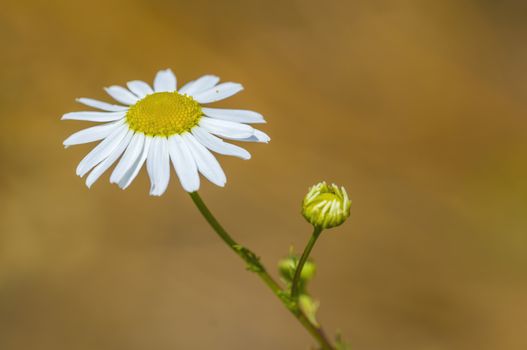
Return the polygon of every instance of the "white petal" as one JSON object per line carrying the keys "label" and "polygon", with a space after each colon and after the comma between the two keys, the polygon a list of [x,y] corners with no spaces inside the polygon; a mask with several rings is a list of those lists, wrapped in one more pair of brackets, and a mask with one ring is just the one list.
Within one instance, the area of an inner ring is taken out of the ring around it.
{"label": "white petal", "polygon": [[114,130],[124,123],[124,119],[116,122],[99,125],[81,130],[73,134],[66,139],[63,143],[65,147],[97,141],[105,138],[111,134]]}
{"label": "white petal", "polygon": [[112,173],[110,177],[110,183],[117,183],[121,181],[121,180],[127,172],[133,165],[140,156],[142,151],[145,140],[145,136],[141,133],[135,133],[130,141],[128,146],[122,157]]}
{"label": "white petal", "polygon": [[194,81],[188,83],[182,87],[179,91],[182,94],[186,94],[192,96],[196,94],[200,93],[213,87],[219,82],[220,78],[216,76],[212,75],[206,75],[201,77]]}
{"label": "white petal", "polygon": [[120,111],[124,111],[128,110],[128,107],[108,103],[89,98],[77,98],[76,101],[87,106],[88,106],[102,110],[107,111],[114,111],[112,112]]}
{"label": "white petal", "polygon": [[156,196],[162,195],[167,189],[170,177],[170,160],[168,148],[168,141],[166,137],[155,136],[151,143],[147,160],[147,170],[150,178],[151,184],[150,194]]}
{"label": "white petal", "polygon": [[192,133],[199,142],[206,147],[211,150],[219,154],[235,156],[244,159],[250,159],[251,157],[249,152],[242,148],[225,142],[219,138],[214,136],[204,129],[198,126],[192,129]]}
{"label": "white petal", "polygon": [[140,156],[137,159],[133,164],[128,170],[119,182],[118,185],[123,190],[127,188],[133,181],[140,171],[147,157],[152,138],[152,137],[148,136],[144,136],[145,139],[143,145]]}
{"label": "white petal", "polygon": [[198,191],[200,185],[200,181],[197,166],[190,150],[183,140],[183,138],[179,135],[174,135],[168,139],[168,147],[171,160],[181,184],[185,191],[190,192]]}
{"label": "white petal", "polygon": [[138,102],[139,98],[133,94],[128,90],[120,86],[114,86],[116,85],[105,88],[105,91],[113,98],[117,101],[127,105],[132,105]]}
{"label": "white petal", "polygon": [[158,141],[158,137],[154,137],[152,140],[146,162],[147,173],[149,174],[151,185],[151,190],[154,188],[155,184],[154,167],[156,152]]}
{"label": "white petal", "polygon": [[126,115],[127,111],[109,112],[104,112],[82,111],[77,112],[72,112],[64,114],[61,119],[64,120],[77,120],[97,122],[104,122],[115,121],[124,118]]}
{"label": "white petal", "polygon": [[111,154],[104,160],[95,167],[89,174],[86,179],[86,184],[89,189],[97,180],[122,154],[129,144],[134,132],[132,130],[128,130],[125,136]]}
{"label": "white petal", "polygon": [[132,92],[140,98],[143,98],[148,95],[154,93],[153,89],[150,86],[150,85],[143,81],[138,80],[134,80],[127,83],[127,86],[131,92]]}
{"label": "white petal", "polygon": [[150,191],[151,194],[154,189],[156,184],[157,177],[156,179],[155,168],[155,159],[157,155],[156,152],[158,144],[159,137],[154,137],[151,142],[148,155],[146,160],[146,164],[147,172],[150,178],[150,179],[151,186]]}
{"label": "white petal", "polygon": [[202,108],[203,113],[207,116],[214,118],[230,121],[244,123],[265,123],[263,116],[259,113],[253,111],[247,110],[229,109],[207,108]]}
{"label": "white petal", "polygon": [[242,138],[230,137],[224,136],[224,138],[237,141],[248,142],[257,142],[268,143],[271,139],[268,135],[261,131],[256,129],[254,129],[254,133],[255,134],[250,137],[246,138]]}
{"label": "white petal", "polygon": [[254,132],[254,136],[258,142],[268,143],[271,139],[267,134],[259,130],[255,129]]}
{"label": "white petal", "polygon": [[221,187],[225,185],[226,181],[226,177],[221,167],[215,157],[202,145],[196,140],[192,134],[188,133],[183,133],[182,137],[186,144],[189,148],[192,154],[197,166],[199,171],[210,181],[215,184]]}
{"label": "white petal", "polygon": [[160,70],[156,75],[154,82],[154,88],[155,92],[170,92],[176,90],[176,78],[174,74],[169,68],[165,70]]}
{"label": "white petal", "polygon": [[213,134],[225,137],[238,138],[247,138],[253,136],[254,130],[251,126],[239,123],[204,117],[202,117],[198,124]]}
{"label": "white petal", "polygon": [[214,87],[200,93],[194,94],[193,96],[196,101],[200,103],[210,103],[225,99],[243,90],[243,86],[241,84],[229,82],[225,82]]}
{"label": "white petal", "polygon": [[76,170],[77,175],[83,176],[95,166],[109,156],[118,145],[125,136],[127,132],[128,128],[125,126],[121,126],[113,131],[110,135],[97,145],[91,152],[87,154],[84,158],[79,164]]}

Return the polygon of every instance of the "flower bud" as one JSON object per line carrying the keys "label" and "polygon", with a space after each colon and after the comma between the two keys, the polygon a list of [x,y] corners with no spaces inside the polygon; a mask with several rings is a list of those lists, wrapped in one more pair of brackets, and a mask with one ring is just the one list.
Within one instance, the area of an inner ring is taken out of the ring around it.
{"label": "flower bud", "polygon": [[351,202],[344,187],[339,187],[334,184],[328,185],[324,181],[310,188],[303,201],[302,212],[303,216],[315,227],[325,229],[335,227],[340,225],[349,217],[350,213]]}
{"label": "flower bud", "polygon": [[[283,259],[279,261],[278,266],[279,272],[281,276],[286,282],[291,283],[293,279],[298,262],[298,258],[291,256],[290,257]],[[308,259],[304,265],[300,276],[301,282],[305,284],[308,281],[313,279],[316,271],[316,267],[315,263]]]}

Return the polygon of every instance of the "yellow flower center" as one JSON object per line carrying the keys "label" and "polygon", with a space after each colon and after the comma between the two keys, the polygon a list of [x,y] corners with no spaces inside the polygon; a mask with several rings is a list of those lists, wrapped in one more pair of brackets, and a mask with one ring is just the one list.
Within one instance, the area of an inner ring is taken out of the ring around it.
{"label": "yellow flower center", "polygon": [[126,121],[130,129],[152,136],[170,136],[176,134],[180,134],[186,131],[190,131],[193,127],[197,125],[203,114],[200,105],[191,97],[174,92],[160,92],[148,95],[134,105],[130,107],[126,115]]}

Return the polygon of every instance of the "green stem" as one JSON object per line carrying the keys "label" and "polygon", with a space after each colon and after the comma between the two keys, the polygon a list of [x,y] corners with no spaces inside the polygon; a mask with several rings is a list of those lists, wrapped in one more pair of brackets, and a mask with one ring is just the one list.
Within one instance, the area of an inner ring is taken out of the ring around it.
{"label": "green stem", "polygon": [[256,255],[248,249],[238,244],[221,225],[213,215],[203,201],[197,192],[190,193],[190,195],[195,205],[213,229],[224,242],[239,256],[246,262],[249,270],[255,272],[282,302],[285,306],[297,319],[319,344],[322,350],[333,350],[335,349],[331,343],[327,338],[321,327],[311,323],[307,317],[300,309],[297,302],[291,299],[287,292],[285,292],[275,280],[268,274]]}
{"label": "green stem", "polygon": [[316,242],[322,231],[323,228],[315,227],[312,235],[304,250],[296,268],[292,283],[291,292],[291,296],[294,301],[298,298],[300,279],[302,270]]}

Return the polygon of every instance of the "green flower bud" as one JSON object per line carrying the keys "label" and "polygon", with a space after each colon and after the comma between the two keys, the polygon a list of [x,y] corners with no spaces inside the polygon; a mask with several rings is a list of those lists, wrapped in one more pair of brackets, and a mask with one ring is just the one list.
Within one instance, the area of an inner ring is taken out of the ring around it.
{"label": "green flower bud", "polygon": [[[280,275],[286,282],[291,283],[293,279],[298,262],[298,258],[293,256],[288,257],[288,258],[280,260],[278,266]],[[308,260],[304,265],[300,276],[301,282],[305,283],[313,279],[316,271],[316,266],[314,262]]]}
{"label": "green flower bud", "polygon": [[303,201],[302,213],[306,220],[316,227],[324,229],[335,227],[341,225],[350,215],[351,202],[344,187],[339,187],[334,184],[328,185],[324,181],[310,188]]}

